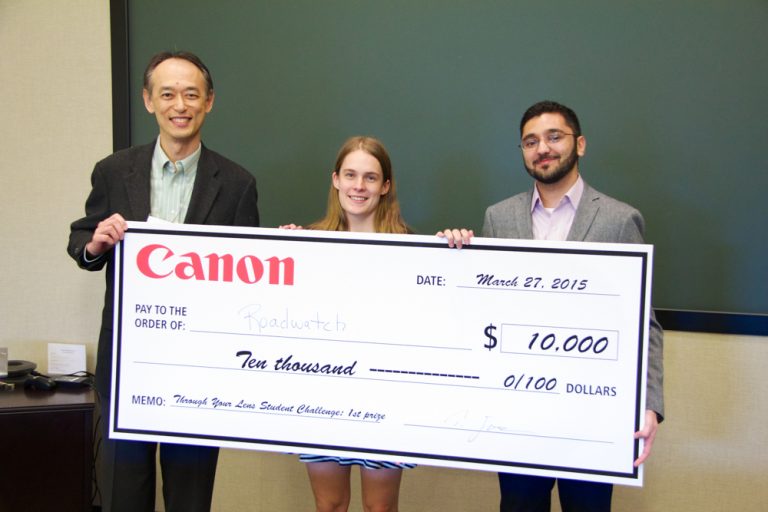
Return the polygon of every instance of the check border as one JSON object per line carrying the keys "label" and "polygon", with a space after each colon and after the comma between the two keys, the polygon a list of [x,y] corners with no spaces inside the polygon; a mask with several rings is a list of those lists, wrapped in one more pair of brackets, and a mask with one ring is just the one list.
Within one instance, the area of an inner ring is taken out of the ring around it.
{"label": "check border", "polygon": [[[614,482],[631,484],[642,476],[638,467],[629,472],[607,471],[502,460],[494,460],[408,451],[385,451],[357,446],[286,442],[265,439],[218,435],[204,435],[120,427],[120,404],[118,400],[112,402],[113,423],[112,430],[119,438],[126,434],[128,438],[230,447],[258,449],[265,446],[289,449],[317,449],[332,452],[349,452],[386,459],[401,458],[450,467],[452,461],[478,465],[477,469],[489,469],[485,466],[497,466],[493,470],[503,469],[512,472],[517,468],[533,469],[565,474],[596,475],[612,478]],[[648,253],[643,251],[572,248],[560,248],[492,245],[479,243],[463,247],[462,251],[497,251],[531,253],[576,254],[599,256],[641,258],[642,268],[637,333],[638,366],[636,370],[635,409],[634,423],[635,431],[639,430],[644,407],[640,402],[644,395],[642,387],[644,362],[643,353],[649,322],[645,309],[649,275]],[[147,234],[171,237],[182,236],[260,240],[307,242],[438,248],[452,251],[441,241],[411,240],[400,240],[352,239],[333,236],[312,236],[304,232],[300,236],[259,232],[224,232],[204,226],[194,226],[195,230],[191,231],[174,228],[144,228],[131,226],[130,234]],[[116,249],[115,296],[115,344],[113,367],[115,397],[119,396],[122,380],[123,311],[124,267],[123,262],[125,257],[123,244],[119,244]],[[633,446],[635,459],[640,455],[640,442],[635,440]],[[495,432],[483,432],[484,435],[520,435],[511,433]],[[269,414],[261,412],[244,412],[226,411],[241,414]]]}

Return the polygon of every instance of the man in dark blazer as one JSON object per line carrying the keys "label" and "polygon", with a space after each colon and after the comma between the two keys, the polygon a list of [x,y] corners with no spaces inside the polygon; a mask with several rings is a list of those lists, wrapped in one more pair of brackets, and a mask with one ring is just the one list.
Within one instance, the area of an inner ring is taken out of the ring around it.
{"label": "man in dark blazer", "polygon": [[[482,233],[484,237],[561,240],[621,243],[643,243],[644,221],[639,211],[591,188],[579,175],[578,159],[585,154],[586,143],[576,114],[569,108],[554,102],[546,101],[535,104],[526,111],[520,124],[522,154],[526,170],[536,180],[533,188],[489,207],[486,211]],[[635,462],[636,467],[649,457],[659,423],[663,418],[663,333],[653,314],[650,320],[645,424],[635,437],[644,439],[644,450]],[[501,512],[549,512],[551,491],[556,479],[500,473]],[[608,484],[559,479],[558,489],[563,512],[588,511],[609,511],[611,507],[612,486]]]}
{"label": "man in dark blazer", "polygon": [[[243,168],[202,145],[200,130],[213,105],[214,93],[210,72],[198,57],[188,52],[162,52],[152,57],[144,75],[143,99],[146,109],[156,116],[160,134],[154,143],[119,151],[97,163],[91,177],[92,188],[85,205],[86,216],[72,223],[68,251],[80,267],[94,272],[106,267],[106,289],[97,356],[96,381],[104,433],[108,431],[112,361],[113,287],[113,248],[124,236],[128,220],[145,221],[151,216],[178,223],[248,226],[258,226],[257,192],[255,178]],[[155,510],[156,466],[156,443],[110,440],[104,435],[102,459],[103,473],[100,483],[103,511],[151,512]],[[160,462],[163,480],[163,494],[166,511],[210,511],[219,448],[182,445],[160,444]]]}

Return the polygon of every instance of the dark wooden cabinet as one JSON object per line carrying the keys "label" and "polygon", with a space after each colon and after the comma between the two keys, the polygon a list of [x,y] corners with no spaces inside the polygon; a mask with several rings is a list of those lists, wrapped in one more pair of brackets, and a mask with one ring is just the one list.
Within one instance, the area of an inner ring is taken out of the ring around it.
{"label": "dark wooden cabinet", "polygon": [[93,426],[95,393],[89,389],[44,391],[24,389],[18,384],[15,390],[0,392],[0,512],[33,511],[82,512],[91,510],[92,469],[93,465]]}

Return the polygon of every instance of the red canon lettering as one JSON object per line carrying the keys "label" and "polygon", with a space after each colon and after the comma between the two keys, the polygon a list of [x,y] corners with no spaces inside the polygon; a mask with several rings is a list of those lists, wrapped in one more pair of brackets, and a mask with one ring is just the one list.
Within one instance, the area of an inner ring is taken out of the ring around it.
{"label": "red canon lettering", "polygon": [[[213,253],[202,256],[195,252],[188,252],[177,256],[168,246],[160,244],[152,244],[142,248],[137,255],[137,267],[142,274],[152,279],[161,279],[174,275],[181,280],[187,280],[232,282],[235,276],[240,281],[247,284],[255,284],[262,279],[265,273],[265,263],[254,255],[245,255],[237,259],[231,254],[219,254]],[[283,259],[273,256],[265,260],[268,267],[268,283],[275,285],[281,284],[294,285],[294,259],[289,257]]]}
{"label": "red canon lettering", "polygon": [[253,256],[245,256],[238,261],[237,266],[237,274],[240,280],[247,283],[255,283],[259,281],[263,275],[264,271],[263,265],[259,259]]}
{"label": "red canon lettering", "polygon": [[269,264],[269,282],[272,284],[280,282],[280,268],[284,267],[284,285],[293,285],[294,271],[294,260],[291,258],[286,258],[281,260],[276,257],[271,257],[266,260]]}
{"label": "red canon lettering", "polygon": [[197,253],[192,252],[181,255],[181,257],[189,258],[189,261],[178,263],[175,268],[175,274],[181,279],[185,280],[193,278],[197,280],[205,280],[205,275],[200,257]]}
{"label": "red canon lettering", "polygon": [[137,256],[137,265],[141,273],[151,278],[158,279],[166,277],[172,273],[170,272],[163,274],[156,274],[151,268],[149,264],[150,255],[155,251],[161,249],[165,249],[165,254],[162,259],[164,261],[173,256],[173,252],[168,248],[159,244],[153,244],[144,247],[139,252]]}

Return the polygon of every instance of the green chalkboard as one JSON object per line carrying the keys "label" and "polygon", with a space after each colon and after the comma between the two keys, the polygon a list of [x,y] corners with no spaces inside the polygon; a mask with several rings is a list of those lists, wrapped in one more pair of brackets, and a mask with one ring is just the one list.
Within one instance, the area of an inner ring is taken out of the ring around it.
{"label": "green chalkboard", "polygon": [[295,0],[275,1],[128,0],[131,144],[147,143],[156,135],[156,125],[141,104],[141,73],[151,54],[164,49],[187,49],[201,56],[213,73],[217,100],[203,132],[205,144],[246,166],[258,179],[263,226],[311,222],[323,213],[330,171],[338,146],[351,134],[371,134],[383,140],[391,153],[405,218],[418,232],[429,233],[446,226],[481,227],[485,207],[531,186],[518,150],[518,123],[523,110],[536,101],[553,98],[578,112],[589,147],[579,167],[589,184],[640,209],[645,215],[647,241],[655,246],[654,305],[660,308],[768,314],[767,218],[768,74],[768,3],[764,0],[571,1],[531,2],[470,0]]}

